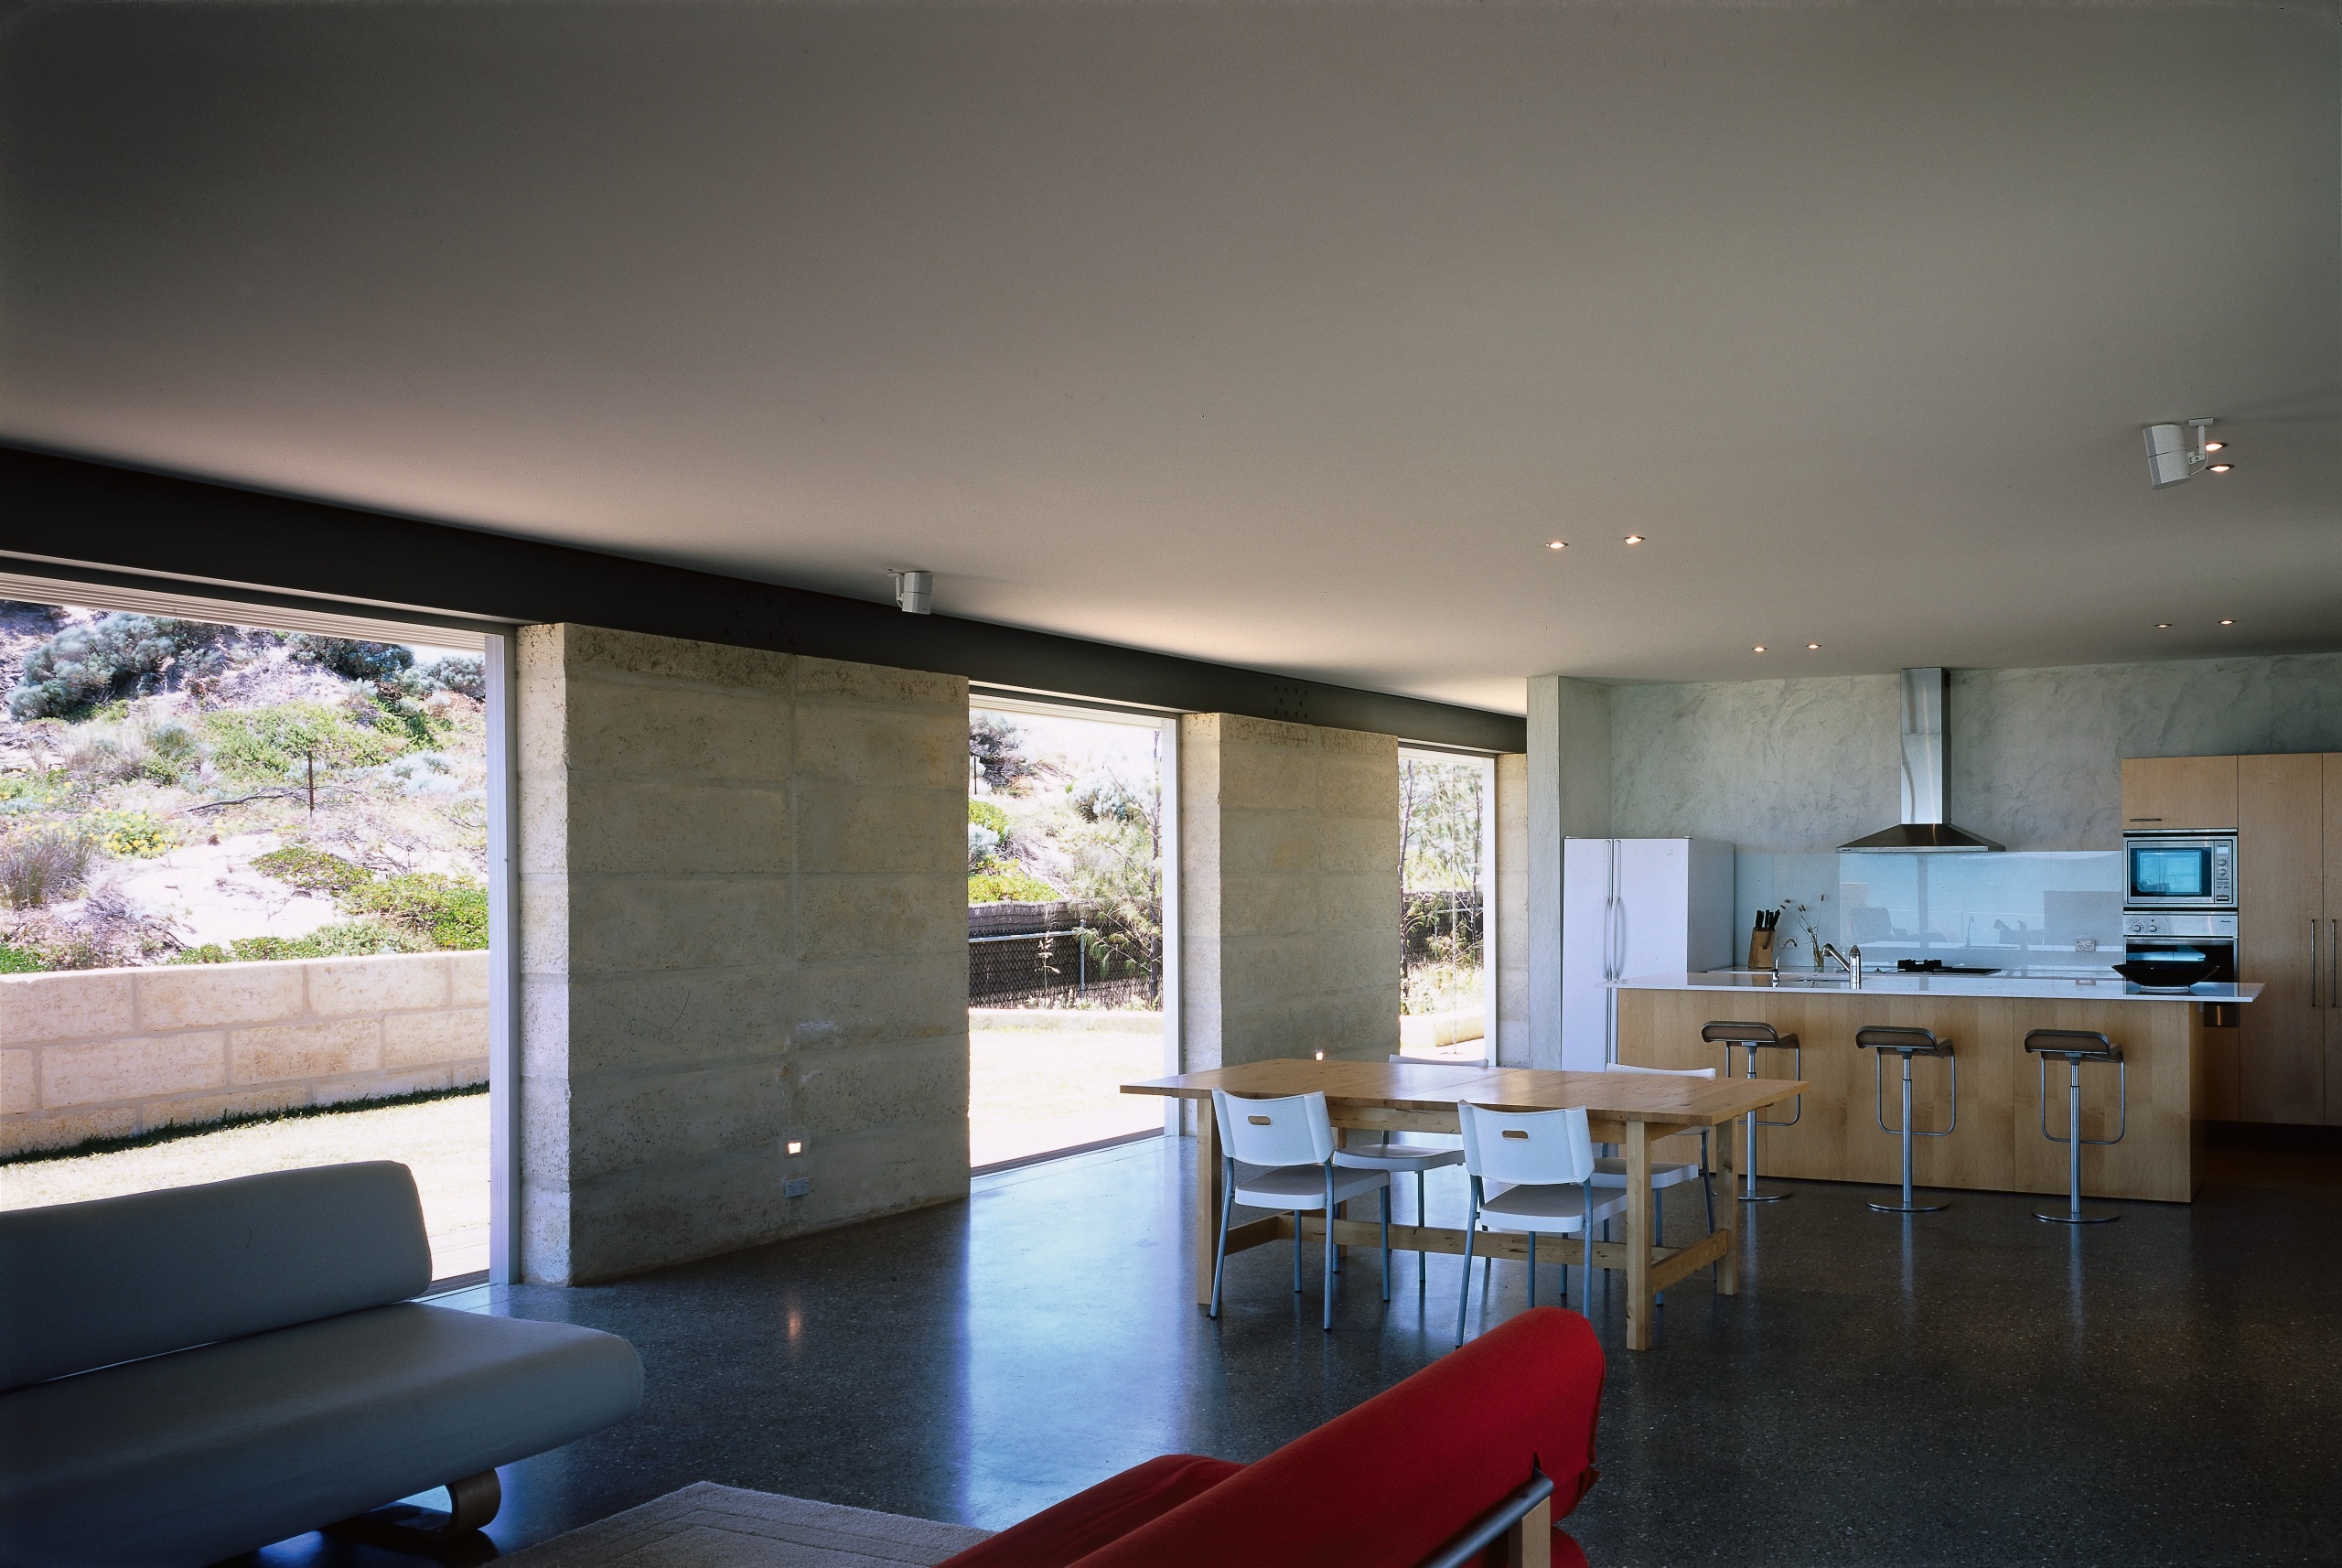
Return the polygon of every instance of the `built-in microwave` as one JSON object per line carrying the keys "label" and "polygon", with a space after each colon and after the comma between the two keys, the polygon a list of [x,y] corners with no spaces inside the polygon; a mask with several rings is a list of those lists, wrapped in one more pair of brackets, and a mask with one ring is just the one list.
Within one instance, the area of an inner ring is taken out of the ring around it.
{"label": "built-in microwave", "polygon": [[2237,909],[2237,836],[2233,833],[2132,832],[2124,832],[2124,910],[2143,912],[2163,911],[2228,912]]}

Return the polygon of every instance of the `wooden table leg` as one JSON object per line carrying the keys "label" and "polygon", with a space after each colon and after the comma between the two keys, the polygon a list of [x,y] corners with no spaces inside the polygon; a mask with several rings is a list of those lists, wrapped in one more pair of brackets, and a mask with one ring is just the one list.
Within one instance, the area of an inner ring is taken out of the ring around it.
{"label": "wooden table leg", "polygon": [[1652,1342],[1656,1309],[1650,1283],[1654,1193],[1651,1185],[1651,1142],[1649,1123],[1637,1120],[1627,1124],[1627,1347],[1635,1350],[1648,1349]]}
{"label": "wooden table leg", "polygon": [[1217,1250],[1222,1174],[1214,1101],[1208,1096],[1190,1101],[1196,1106],[1195,1175],[1195,1285],[1197,1304],[1209,1306]]}
{"label": "wooden table leg", "polygon": [[1736,1295],[1739,1279],[1737,1221],[1740,1210],[1735,1184],[1735,1143],[1730,1125],[1718,1125],[1709,1133],[1714,1180],[1719,1189],[1717,1200],[1717,1229],[1725,1235],[1725,1250],[1718,1261],[1715,1274],[1715,1294]]}

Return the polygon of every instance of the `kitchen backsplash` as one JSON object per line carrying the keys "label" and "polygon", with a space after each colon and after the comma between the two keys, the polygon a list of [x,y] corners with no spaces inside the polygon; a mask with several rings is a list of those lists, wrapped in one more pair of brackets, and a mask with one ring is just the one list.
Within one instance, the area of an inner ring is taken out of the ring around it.
{"label": "kitchen backsplash", "polygon": [[1794,904],[1780,922],[1778,961],[1783,967],[1812,967],[1811,936],[1843,946],[1860,944],[1866,962],[1891,965],[1897,958],[1925,959],[1999,968],[2098,970],[2122,959],[2120,851],[2019,852],[1967,854],[1784,854],[1742,851],[1735,854],[1735,963],[1746,957],[1746,936],[1757,909]]}

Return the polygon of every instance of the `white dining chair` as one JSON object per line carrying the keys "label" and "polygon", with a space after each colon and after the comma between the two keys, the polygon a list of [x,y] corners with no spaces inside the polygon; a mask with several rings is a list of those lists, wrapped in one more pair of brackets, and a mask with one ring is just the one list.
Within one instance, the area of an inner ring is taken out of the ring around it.
{"label": "white dining chair", "polygon": [[1331,1331],[1336,1254],[1331,1224],[1337,1206],[1348,1199],[1379,1190],[1380,1197],[1383,1300],[1390,1299],[1390,1198],[1388,1172],[1380,1169],[1346,1169],[1338,1165],[1326,1100],[1321,1092],[1270,1099],[1247,1099],[1214,1090],[1214,1101],[1223,1151],[1223,1200],[1214,1268],[1210,1316],[1219,1316],[1228,1236],[1234,1205],[1292,1213],[1295,1224],[1294,1290],[1302,1290],[1301,1215],[1322,1210],[1327,1219],[1324,1282],[1324,1329]]}
{"label": "white dining chair", "polygon": [[[1595,1159],[1586,1111],[1581,1107],[1527,1112],[1502,1112],[1463,1102],[1457,1107],[1471,1194],[1456,1343],[1462,1345],[1467,1313],[1475,1236],[1484,1221],[1490,1230],[1528,1234],[1529,1302],[1535,1305],[1537,1237],[1543,1233],[1578,1234],[1591,1244],[1593,1224],[1626,1208],[1624,1189],[1594,1186]],[[1562,1263],[1562,1300],[1567,1301],[1567,1263]],[[1503,1189],[1490,1197],[1486,1187],[1499,1183]]]}
{"label": "white dining chair", "polygon": [[[1708,1228],[1712,1233],[1715,1227],[1712,1167],[1709,1160],[1708,1130],[1699,1130],[1700,1156],[1697,1162],[1654,1162],[1650,1181],[1655,1191],[1697,1179],[1703,1183]],[[1714,1067],[1679,1069],[1638,1067],[1616,1062],[1605,1069],[1612,1072],[1714,1079],[1717,1071]],[[1627,1161],[1621,1156],[1596,1156],[1595,1185],[1624,1187],[1627,1181]],[[1655,1242],[1663,1245],[1664,1205],[1655,1205]]]}
{"label": "white dining chair", "polygon": [[[1383,1170],[1392,1175],[1414,1174],[1418,1199],[1415,1224],[1428,1225],[1425,1175],[1431,1170],[1463,1164],[1461,1145],[1395,1143],[1392,1134],[1385,1131],[1375,1144],[1361,1145],[1353,1143],[1337,1151],[1337,1164],[1353,1168]],[[1417,1060],[1395,1054],[1388,1058],[1395,1064]]]}

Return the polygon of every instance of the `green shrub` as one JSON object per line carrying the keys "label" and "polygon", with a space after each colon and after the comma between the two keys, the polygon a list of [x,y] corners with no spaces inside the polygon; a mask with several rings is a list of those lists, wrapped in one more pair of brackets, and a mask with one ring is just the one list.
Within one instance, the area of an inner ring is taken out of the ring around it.
{"label": "green shrub", "polygon": [[226,662],[222,628],[192,621],[116,613],[87,625],[70,627],[27,654],[17,686],[9,698],[10,711],[18,719],[81,717],[102,703],[149,694],[217,670]]}
{"label": "green shrub", "polygon": [[354,886],[340,897],[342,907],[355,913],[376,915],[444,950],[476,950],[489,947],[487,887],[482,884],[431,873],[410,873]]}
{"label": "green shrub", "polygon": [[479,655],[456,654],[443,657],[421,672],[433,683],[445,690],[484,702],[486,694],[484,661]]}
{"label": "green shrub", "polygon": [[1043,902],[1056,901],[1060,896],[1057,889],[1030,874],[1018,863],[992,861],[969,876],[969,903],[975,904],[1007,901]]}
{"label": "green shrub", "polygon": [[336,897],[373,878],[373,873],[362,865],[305,844],[292,844],[256,857],[251,864],[258,871],[306,891],[324,893]]}
{"label": "green shrub", "polygon": [[382,920],[361,919],[327,925],[301,938],[264,937],[236,939],[225,945],[209,943],[182,950],[169,961],[174,964],[258,961],[311,958],[378,956],[430,950],[428,942]]}
{"label": "green shrub", "polygon": [[385,763],[404,749],[405,736],[360,725],[339,710],[321,703],[303,701],[256,709],[219,711],[206,715],[201,722],[221,774],[243,783],[306,783],[312,764],[320,781],[337,772]]}
{"label": "green shrub", "polygon": [[36,908],[77,890],[86,879],[91,853],[91,841],[81,832],[54,828],[21,833],[0,843],[0,898],[17,909]]}
{"label": "green shrub", "polygon": [[0,943],[0,974],[39,972],[46,967],[36,953],[5,943]]}
{"label": "green shrub", "polygon": [[366,682],[393,682],[414,664],[414,654],[404,646],[297,633],[285,640],[294,659],[323,668],[347,680]]}
{"label": "green shrub", "polygon": [[1010,820],[1004,810],[993,802],[971,798],[968,802],[969,819],[972,823],[989,829],[1003,840],[1008,839],[1011,832]]}
{"label": "green shrub", "polygon": [[81,818],[81,825],[85,834],[104,854],[118,858],[150,858],[167,854],[177,843],[179,835],[172,826],[147,811],[135,810],[107,810]]}

